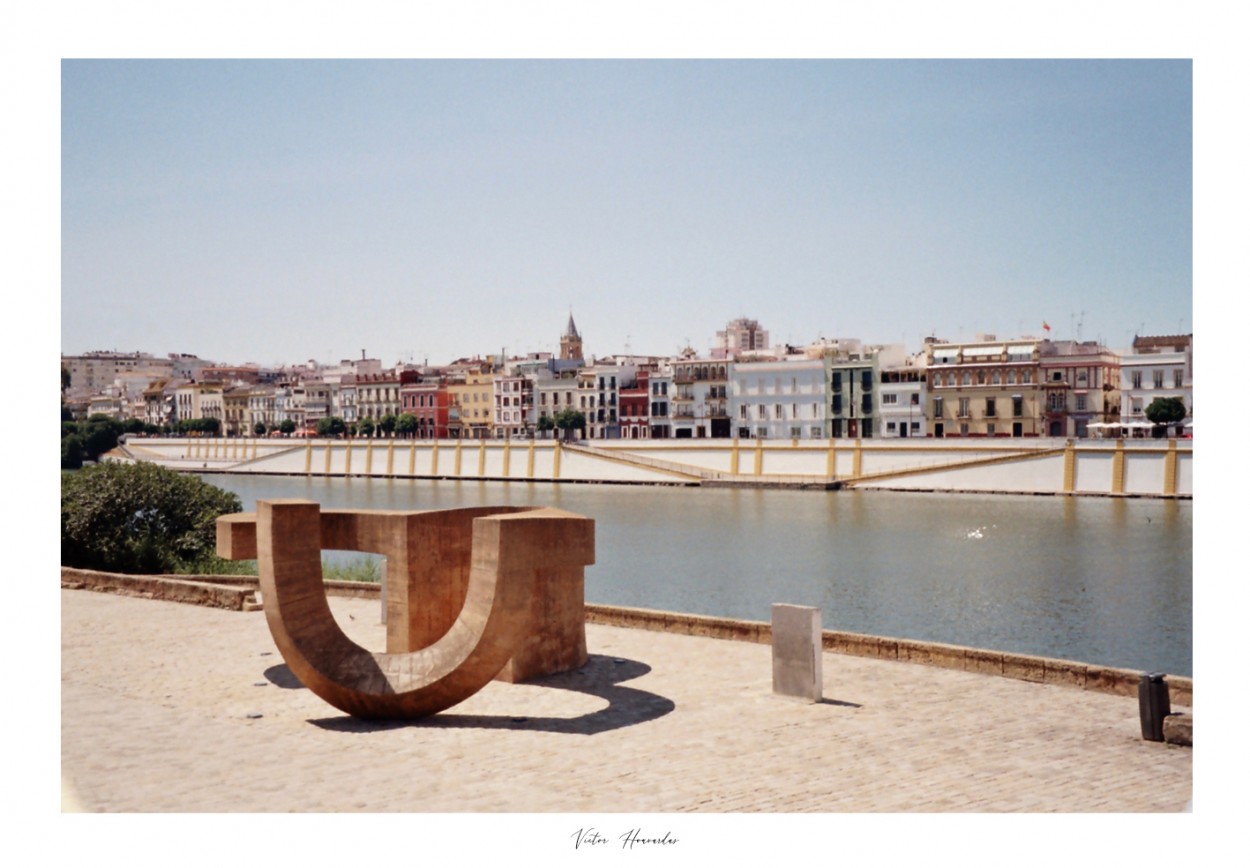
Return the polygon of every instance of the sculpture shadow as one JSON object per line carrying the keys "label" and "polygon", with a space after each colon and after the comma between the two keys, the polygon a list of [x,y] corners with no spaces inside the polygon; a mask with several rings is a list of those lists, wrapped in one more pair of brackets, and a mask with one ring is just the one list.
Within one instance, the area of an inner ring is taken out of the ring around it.
{"label": "sculpture shadow", "polygon": [[286,664],[280,664],[267,668],[263,674],[266,679],[275,686],[286,689],[307,689],[300,680],[289,668]]}
{"label": "sculpture shadow", "polygon": [[402,727],[494,729],[584,735],[592,735],[654,720],[667,715],[677,707],[672,700],[654,693],[620,685],[650,672],[652,667],[640,662],[592,653],[585,665],[578,669],[527,680],[526,685],[576,691],[600,698],[608,703],[608,708],[573,718],[441,713],[410,721],[375,721],[346,716],[309,720],[316,726],[333,731],[363,733],[389,730]]}

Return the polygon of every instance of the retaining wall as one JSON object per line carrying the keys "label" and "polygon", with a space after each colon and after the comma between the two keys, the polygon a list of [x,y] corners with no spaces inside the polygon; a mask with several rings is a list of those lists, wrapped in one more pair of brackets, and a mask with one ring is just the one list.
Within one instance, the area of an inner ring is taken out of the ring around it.
{"label": "retaining wall", "polygon": [[[828,652],[934,666],[1126,696],[1136,696],[1141,672],[1059,659],[928,642],[826,630],[822,632],[822,648]],[[137,576],[61,567],[62,588],[83,589],[243,611],[259,610],[257,577],[240,576]],[[585,622],[711,638],[768,644],[772,641],[770,623],[587,603],[585,607]],[[380,599],[380,585],[371,583],[326,581],[328,595]],[[1192,677],[1167,676],[1172,705],[1192,708]]]}

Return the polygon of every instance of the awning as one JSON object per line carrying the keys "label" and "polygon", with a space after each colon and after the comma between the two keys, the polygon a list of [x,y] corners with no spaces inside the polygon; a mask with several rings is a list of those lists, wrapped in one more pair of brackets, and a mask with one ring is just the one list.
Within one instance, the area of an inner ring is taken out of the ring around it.
{"label": "awning", "polygon": [[1005,348],[1002,344],[997,346],[981,347],[965,347],[964,352],[965,356],[996,356],[1005,353]]}

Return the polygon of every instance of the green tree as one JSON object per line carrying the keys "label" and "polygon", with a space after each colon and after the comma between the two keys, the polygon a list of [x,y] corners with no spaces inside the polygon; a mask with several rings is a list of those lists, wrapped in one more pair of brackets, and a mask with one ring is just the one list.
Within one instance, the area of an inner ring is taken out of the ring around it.
{"label": "green tree", "polygon": [[135,418],[127,419],[123,424],[123,433],[134,434],[143,433],[145,429],[145,424],[143,420]]}
{"label": "green tree", "polygon": [[584,431],[586,423],[585,415],[580,411],[571,408],[567,408],[559,413],[555,419],[555,424],[564,434],[564,439],[570,439],[572,431]]}
{"label": "green tree", "polygon": [[555,420],[548,416],[545,413],[540,416],[537,422],[537,431],[544,434],[552,431],[556,428],[556,424]]}
{"label": "green tree", "polygon": [[1154,399],[1147,407],[1145,413],[1148,420],[1157,426],[1165,427],[1178,424],[1183,421],[1187,413],[1184,403],[1179,397],[1162,397]]}
{"label": "green tree", "polygon": [[417,426],[417,420],[414,414],[408,413],[403,413],[396,418],[395,431],[403,437],[410,437],[416,432]]}
{"label": "green tree", "polygon": [[262,437],[267,433],[267,428],[263,422],[256,422],[253,428],[253,432],[257,437]]}
{"label": "green tree", "polygon": [[290,435],[296,430],[296,426],[293,420],[289,419],[283,419],[279,425],[279,431],[285,435]]}
{"label": "green tree", "polygon": [[389,436],[395,429],[397,422],[396,415],[388,413],[381,418],[378,424],[382,433]]}
{"label": "green tree", "polygon": [[61,369],[61,393],[63,397],[71,385],[72,379],[70,372],[66,367],[62,366]]}
{"label": "green tree", "polygon": [[375,429],[375,424],[372,418],[366,417],[360,420],[357,427],[360,434],[365,437],[371,437]]}
{"label": "green tree", "polygon": [[133,464],[110,462],[62,476],[62,565],[74,567],[132,573],[171,573],[208,569],[215,560],[216,517],[242,510],[240,498],[190,475],[185,475],[145,462]]}
{"label": "green tree", "polygon": [[122,431],[122,423],[104,414],[92,414],[80,429],[85,460],[95,461],[103,454],[116,447]]}
{"label": "green tree", "polygon": [[321,437],[336,437],[340,436],[346,432],[346,424],[340,417],[325,417],[318,420],[316,427],[317,435]]}
{"label": "green tree", "polygon": [[82,467],[86,452],[83,442],[83,438],[77,433],[69,433],[61,438],[61,469],[77,469]]}

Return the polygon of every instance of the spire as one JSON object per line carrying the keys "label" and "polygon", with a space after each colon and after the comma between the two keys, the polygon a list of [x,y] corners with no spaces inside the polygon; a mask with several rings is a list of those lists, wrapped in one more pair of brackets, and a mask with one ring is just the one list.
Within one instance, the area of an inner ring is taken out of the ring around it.
{"label": "spire", "polygon": [[560,359],[565,360],[580,360],[584,358],[583,354],[582,339],[577,329],[570,310],[568,321],[564,332],[560,339]]}

